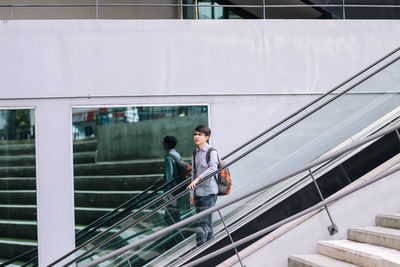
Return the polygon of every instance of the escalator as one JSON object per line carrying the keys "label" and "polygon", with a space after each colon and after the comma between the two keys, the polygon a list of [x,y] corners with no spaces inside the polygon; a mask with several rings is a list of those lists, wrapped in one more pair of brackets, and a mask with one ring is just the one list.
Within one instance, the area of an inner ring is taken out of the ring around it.
{"label": "escalator", "polygon": [[[245,146],[231,154],[225,159],[235,180],[231,195],[234,196],[258,187],[267,181],[274,179],[299,168],[313,160],[354,141],[362,139],[397,121],[399,117],[400,93],[400,65],[398,50],[381,62],[375,65],[366,73],[359,74],[351,82],[341,86],[310,106],[294,115],[288,120],[253,140]],[[309,185],[312,181],[308,173],[302,174],[221,210],[222,215],[230,230],[234,239],[239,238],[310,206],[318,200],[318,196]],[[195,248],[194,234],[195,225],[187,225],[172,233],[142,245],[104,263],[116,266],[125,266],[129,263],[135,266],[177,266],[225,245],[229,242],[224,228],[220,219],[214,215],[214,223],[215,239],[200,248]],[[340,189],[400,151],[397,132],[386,136],[356,152],[351,153],[313,170],[326,197]],[[113,228],[115,235],[110,241],[104,236],[79,249],[81,254],[77,262],[79,266],[83,265],[99,257],[160,230],[167,226],[163,221],[163,216],[176,207],[175,202],[164,208],[166,199],[160,199],[150,207],[156,212],[147,216],[133,215],[128,222]],[[193,208],[185,201],[180,201],[181,220],[194,214]],[[214,262],[205,262],[204,266],[214,265],[230,255],[223,255]],[[177,195],[179,201],[187,196],[187,191]],[[220,197],[218,202],[225,202],[230,197]],[[104,243],[95,249],[99,243]]]}
{"label": "escalator", "polygon": [[[300,167],[308,162],[342,146],[365,137],[397,120],[399,116],[400,94],[400,74],[399,50],[397,49],[379,61],[323,96],[248,142],[224,157],[228,164],[234,180],[233,188],[230,196],[234,196],[259,186],[268,180],[276,178]],[[74,251],[78,266],[82,266],[90,261],[166,227],[164,219],[168,212],[178,206],[182,220],[196,213],[189,204],[187,191],[176,193],[187,185],[185,181],[173,189],[157,198],[152,194],[145,194],[127,204],[123,204],[110,214],[92,225],[77,237],[77,244],[83,244]],[[311,204],[313,200],[307,201],[291,198],[297,194],[304,196],[301,190],[306,190],[311,178],[306,173],[279,184],[274,187],[221,210],[223,217],[235,239],[273,223],[279,216],[284,217]],[[228,240],[220,219],[214,215],[215,239],[200,248],[195,248],[194,236],[195,224],[188,225],[176,231],[117,257],[105,263],[115,266],[128,266],[127,260],[134,266],[165,266],[180,265],[224,245]],[[382,153],[360,165],[369,165],[387,153],[398,153],[394,144],[393,134],[387,137],[389,145],[383,145],[377,141],[361,151],[315,170],[320,180],[333,181],[329,177],[346,177],[347,181],[338,180],[336,185],[327,184],[324,192],[326,196],[346,185],[364,171],[351,171],[353,164],[349,163],[351,159],[358,163],[357,157],[364,158],[361,153],[367,149],[376,150],[372,146],[380,148],[387,146],[394,151],[382,149]],[[270,212],[275,209],[282,214],[272,217]],[[220,196],[217,202],[222,203],[230,198]],[[343,168],[347,175],[334,175]],[[168,201],[172,202],[167,207],[163,207]],[[204,266],[216,263],[207,262]],[[161,187],[151,190],[160,191]],[[230,257],[228,252],[223,258]],[[222,257],[216,262],[222,262]],[[351,165],[346,171],[347,164]],[[285,202],[290,204],[282,206]]]}

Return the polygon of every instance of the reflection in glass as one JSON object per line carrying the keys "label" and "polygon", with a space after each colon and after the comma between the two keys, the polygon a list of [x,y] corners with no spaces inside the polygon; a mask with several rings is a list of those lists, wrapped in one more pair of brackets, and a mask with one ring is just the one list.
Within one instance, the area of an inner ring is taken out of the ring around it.
{"label": "reflection in glass", "polygon": [[[163,175],[164,159],[166,152],[163,144],[165,136],[170,135],[175,136],[177,140],[176,149],[184,160],[189,161],[194,148],[193,135],[194,128],[200,124],[208,124],[208,106],[139,106],[92,108],[73,108],[72,115],[73,120],[74,160],[75,190],[75,217],[77,230],[81,230],[105,214],[112,211],[121,204],[135,197],[146,198],[140,205],[133,205],[134,211],[125,206],[120,211],[127,209],[114,217],[108,217],[106,222],[102,224],[103,229],[118,221],[128,214],[137,210],[146,203],[162,194],[165,190],[155,188],[143,194],[143,191],[158,183]],[[77,238],[77,244],[81,244],[91,236],[89,235],[81,239]],[[162,213],[161,220],[168,218],[168,214]],[[91,232],[101,231],[101,229],[91,228]],[[168,209],[167,213],[173,213],[173,209]]]}
{"label": "reflection in glass", "polygon": [[[184,18],[187,19],[258,19],[263,18],[263,9],[262,0],[248,0],[243,6],[239,7],[231,7],[236,4],[229,1],[218,1],[196,0],[183,0],[184,8]],[[229,6],[222,6],[227,5]]]}
{"label": "reflection in glass", "polygon": [[[0,205],[0,264],[10,259],[37,247],[37,222],[36,199],[35,149],[35,125],[34,110],[30,109],[18,109],[14,110],[0,110],[0,196],[1,200]],[[31,259],[34,255],[31,253],[20,258],[18,261],[23,263]]]}

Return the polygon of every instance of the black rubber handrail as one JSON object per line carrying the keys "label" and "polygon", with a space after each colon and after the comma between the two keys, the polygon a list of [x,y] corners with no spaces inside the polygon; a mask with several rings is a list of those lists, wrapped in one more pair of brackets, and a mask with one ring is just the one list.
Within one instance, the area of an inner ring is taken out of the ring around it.
{"label": "black rubber handrail", "polygon": [[[383,66],[374,71],[342,92],[336,95],[330,99],[294,121],[265,140],[253,147],[225,165],[225,166],[212,173],[203,179],[198,185],[204,182],[208,179],[214,176],[237,161],[249,154],[269,141],[309,116],[352,89],[362,83],[398,60],[400,55]],[[185,190],[165,202],[151,212],[124,227],[116,233],[92,247],[76,258],[62,266],[67,266],[75,262],[85,256],[92,251],[106,244],[121,233],[153,215],[157,211],[165,207],[182,196],[190,190]],[[400,47],[391,52],[375,63],[368,66],[367,68],[353,76],[316,100],[305,106],[309,107],[317,101],[328,95],[353,79],[392,55],[400,50]],[[284,122],[289,120],[303,110],[305,109],[303,107],[301,111],[293,113],[292,115],[264,132],[266,133],[282,124]],[[187,180],[178,185],[166,193],[170,194],[180,189],[183,185],[187,184],[188,178]],[[129,218],[125,218],[125,221],[133,217],[129,215]],[[237,151],[243,148],[244,146],[235,150]],[[252,141],[257,140],[253,138]],[[257,136],[261,137],[262,135]]]}
{"label": "black rubber handrail", "polygon": [[[392,126],[371,135],[362,140],[357,141],[338,150],[325,155],[307,164],[291,173],[277,178],[249,191],[208,209],[181,221],[173,225],[169,226],[150,235],[114,251],[95,260],[84,266],[87,267],[91,267],[113,257],[115,257],[127,251],[144,244],[175,230],[204,216],[236,203],[248,197],[256,194],[264,190],[285,180],[319,165],[329,160],[339,157],[339,156],[363,145],[379,138],[387,134],[398,130],[400,126],[399,121],[396,124]],[[353,189],[348,191],[352,192],[364,187],[376,179],[371,179],[371,180],[357,186]],[[322,200],[320,205],[323,206],[328,202],[332,202],[329,200]],[[348,195],[348,192],[343,192],[338,195]],[[311,210],[309,208],[300,213],[304,216],[303,212]],[[227,246],[231,249],[234,245],[232,244]],[[333,196],[334,200],[338,199],[338,196]],[[235,241],[236,245],[241,241]],[[400,168],[400,165],[396,170],[397,172]],[[224,248],[219,250],[225,250]]]}

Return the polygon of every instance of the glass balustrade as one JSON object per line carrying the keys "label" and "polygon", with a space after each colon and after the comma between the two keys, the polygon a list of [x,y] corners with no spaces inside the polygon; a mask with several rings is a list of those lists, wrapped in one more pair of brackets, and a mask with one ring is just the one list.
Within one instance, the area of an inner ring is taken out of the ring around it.
{"label": "glass balustrade", "polygon": [[[375,127],[381,127],[380,120],[389,114],[397,119],[400,102],[400,61],[397,60],[364,81],[364,76],[360,76],[361,81],[356,80],[334,92],[325,99],[330,99],[329,103],[318,109],[312,114],[303,118],[304,114],[316,108],[317,104],[308,108],[298,115],[300,121],[291,125],[296,120],[296,116],[289,121],[258,139],[255,144],[260,143],[260,146],[229,166],[233,179],[233,187],[230,196],[219,197],[217,203],[221,203],[244,192],[257,188],[297,169],[344,143],[348,143],[364,136],[358,134],[368,128]],[[172,223],[183,219],[196,213],[188,201],[188,192],[177,200],[165,207],[160,208],[172,195],[167,196],[159,200],[141,214],[136,214],[128,221],[112,230],[116,236],[109,243],[90,252],[85,251],[108,238],[106,235],[81,249],[80,253],[87,253],[77,264],[80,265],[85,263],[164,228]],[[171,262],[177,261],[194,248],[195,222],[163,237],[145,244],[124,255],[131,263],[141,265],[159,260],[163,262],[167,259]],[[301,175],[277,184],[270,188],[221,210],[222,215],[229,226],[238,226],[250,218],[252,214],[294,185],[307,175]],[[225,234],[219,218],[214,213],[214,227],[216,231],[216,236]],[[256,147],[253,143],[243,149],[242,152]],[[179,209],[179,217],[173,216],[175,209]],[[236,157],[239,153],[228,157],[227,161]],[[157,212],[147,214],[153,209]]]}

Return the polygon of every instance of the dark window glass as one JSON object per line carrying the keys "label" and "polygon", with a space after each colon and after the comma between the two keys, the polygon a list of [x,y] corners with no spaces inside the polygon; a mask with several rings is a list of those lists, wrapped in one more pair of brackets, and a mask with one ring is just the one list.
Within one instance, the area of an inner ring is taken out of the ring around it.
{"label": "dark window glass", "polygon": [[400,6],[396,7],[346,7],[345,10],[345,18],[348,19],[400,19]]}
{"label": "dark window glass", "polygon": [[269,19],[343,19],[343,7],[309,7],[305,6],[303,7],[266,7],[266,18]]}
{"label": "dark window glass", "polygon": [[[35,145],[35,122],[33,109],[19,109],[15,110],[0,110],[0,215],[0,264],[21,254],[25,253],[37,247],[37,226],[36,191]],[[26,254],[17,260],[21,265],[36,256],[35,252]]]}

